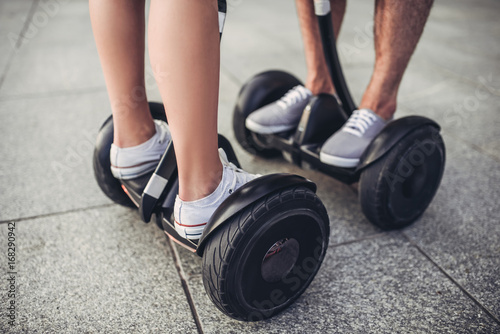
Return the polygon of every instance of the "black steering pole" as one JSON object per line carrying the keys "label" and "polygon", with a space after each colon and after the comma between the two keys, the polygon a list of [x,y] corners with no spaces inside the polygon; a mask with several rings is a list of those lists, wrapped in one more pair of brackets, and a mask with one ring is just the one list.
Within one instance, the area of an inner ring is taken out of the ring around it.
{"label": "black steering pole", "polygon": [[350,115],[357,107],[351,96],[345,80],[338,56],[332,21],[330,2],[329,0],[314,0],[315,13],[317,17],[326,63],[328,67],[331,78],[336,90],[336,92],[342,102],[344,111]]}

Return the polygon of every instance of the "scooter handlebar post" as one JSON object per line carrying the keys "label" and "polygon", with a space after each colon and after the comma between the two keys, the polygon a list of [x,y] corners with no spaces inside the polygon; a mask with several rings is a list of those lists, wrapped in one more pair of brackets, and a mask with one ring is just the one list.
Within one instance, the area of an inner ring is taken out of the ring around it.
{"label": "scooter handlebar post", "polygon": [[220,38],[222,38],[222,34],[225,22],[227,10],[227,7],[226,0],[218,0],[218,16],[219,28]]}
{"label": "scooter handlebar post", "polygon": [[344,110],[350,115],[357,107],[353,101],[346,83],[340,63],[336,47],[336,43],[333,28],[332,18],[330,4],[329,0],[314,0],[315,13],[317,17],[326,64],[329,70],[330,76],[335,87],[336,92],[342,102]]}
{"label": "scooter handlebar post", "polygon": [[315,14],[318,16],[324,16],[331,12],[330,0],[314,0],[314,2]]}

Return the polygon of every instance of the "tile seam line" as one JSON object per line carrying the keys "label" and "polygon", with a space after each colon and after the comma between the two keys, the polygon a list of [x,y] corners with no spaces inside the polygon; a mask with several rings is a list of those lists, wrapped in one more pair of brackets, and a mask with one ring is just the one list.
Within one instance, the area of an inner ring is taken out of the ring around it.
{"label": "tile seam line", "polygon": [[404,232],[400,233],[405,237],[410,244],[414,247],[429,261],[440,271],[456,286],[468,297],[481,309],[489,316],[500,326],[500,319],[495,315],[485,306],[468,291],[443,268],[415,242]]}
{"label": "tile seam line", "polygon": [[[331,245],[330,244],[327,249],[334,248],[345,246],[352,244],[369,240],[375,239],[386,236],[388,232],[380,232],[382,233],[378,233],[364,237],[347,241]],[[186,279],[189,281],[194,277],[202,277],[202,273],[195,273],[190,275],[190,278]]]}
{"label": "tile seam line", "polygon": [[190,291],[187,278],[182,267],[181,261],[175,245],[174,245],[172,240],[167,236],[167,243],[172,253],[172,257],[181,282],[181,285],[184,291],[191,313],[197,329],[198,334],[204,334],[203,328],[198,314],[195,305],[192,295]]}
{"label": "tile seam line", "polygon": [[9,58],[5,66],[2,74],[0,78],[0,92],[2,88],[10,68],[15,55],[20,48],[21,46],[21,38],[25,33],[28,28],[28,27],[32,20],[36,8],[38,8],[38,4],[39,0],[33,0],[28,15],[19,35],[20,38],[19,38],[10,54]]}
{"label": "tile seam line", "polygon": [[349,245],[369,240],[376,239],[389,235],[388,234],[387,232],[379,232],[381,233],[377,233],[367,236],[351,240],[338,243],[337,244],[329,245],[328,248],[335,248]]}
{"label": "tile seam line", "polygon": [[57,98],[67,96],[81,95],[97,93],[107,92],[106,87],[104,86],[96,86],[94,87],[84,88],[80,89],[64,90],[58,90],[46,92],[36,93],[32,93],[13,95],[6,95],[0,96],[0,102],[4,102],[20,100],[28,100],[48,98]]}
{"label": "tile seam line", "polygon": [[0,220],[0,225],[9,223],[10,222],[20,222],[28,220],[38,219],[57,216],[73,213],[78,212],[83,212],[95,209],[110,207],[117,205],[113,203],[109,203],[111,204],[104,204],[87,207],[81,208],[72,209],[63,211],[54,212],[43,214],[31,216],[16,218],[8,219],[4,220]]}

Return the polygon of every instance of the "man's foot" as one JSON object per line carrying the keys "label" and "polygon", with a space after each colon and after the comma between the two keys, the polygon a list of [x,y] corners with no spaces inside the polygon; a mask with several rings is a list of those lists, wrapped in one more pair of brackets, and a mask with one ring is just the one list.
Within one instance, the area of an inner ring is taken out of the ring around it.
{"label": "man's foot", "polygon": [[124,148],[120,148],[112,144],[110,152],[111,171],[115,178],[126,180],[133,179],[153,171],[157,166],[171,139],[170,131],[166,122],[159,120],[154,120],[156,132],[148,141],[136,146]]}
{"label": "man's foot", "polygon": [[363,152],[375,137],[384,127],[390,121],[386,121],[369,109],[355,110],[351,116],[340,130],[333,134],[323,145],[320,152],[320,161],[326,164],[342,167],[356,167]]}
{"label": "man's foot", "polygon": [[199,239],[209,219],[222,202],[237,189],[246,183],[260,176],[248,173],[238,168],[233,164],[228,161],[225,152],[219,148],[219,153],[223,167],[223,172],[222,179],[218,186],[213,193],[201,199],[193,201],[183,201],[177,196],[175,202],[174,209],[175,229],[182,237],[193,240]]}
{"label": "man's foot", "polygon": [[303,112],[309,101],[312,96],[312,94],[310,90],[299,84],[287,92],[282,98],[259,109],[250,114],[246,120],[245,124],[248,129],[256,133],[264,134],[277,133],[293,129],[297,127]]}

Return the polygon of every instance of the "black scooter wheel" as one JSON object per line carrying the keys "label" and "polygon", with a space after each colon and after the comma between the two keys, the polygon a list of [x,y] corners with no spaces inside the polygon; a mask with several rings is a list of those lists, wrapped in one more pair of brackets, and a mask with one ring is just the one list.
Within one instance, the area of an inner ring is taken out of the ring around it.
{"label": "black scooter wheel", "polygon": [[[113,119],[111,115],[102,125],[97,137],[94,151],[93,160],[94,176],[99,186],[106,196],[116,203],[128,207],[136,207],[135,205],[122,189],[120,181],[118,180],[112,175],[110,167],[110,150],[113,139]],[[158,103],[149,103],[151,113],[154,119],[157,119],[166,121],[165,111],[162,104]]]}
{"label": "black scooter wheel", "polygon": [[281,71],[268,71],[256,75],[249,80],[241,89],[239,93],[233,116],[233,129],[237,140],[242,147],[250,153],[264,157],[271,157],[278,156],[282,153],[278,150],[271,148],[267,145],[265,137],[254,133],[247,129],[245,125],[246,118],[254,111],[266,105],[279,99],[289,90],[295,86],[302,83],[291,74]]}
{"label": "black scooter wheel", "polygon": [[426,209],[432,200],[439,186],[443,174],[445,163],[445,149],[442,137],[434,126],[427,125],[416,129],[397,143],[387,154],[369,166],[362,172],[359,185],[360,203],[365,216],[373,223],[383,229],[395,229],[407,226],[416,220]]}
{"label": "black scooter wheel", "polygon": [[294,187],[270,194],[254,203],[234,216],[208,240],[203,256],[203,282],[208,295],[218,308],[226,314],[238,320],[249,321],[263,320],[276,314],[292,304],[305,290],[311,282],[319,269],[325,255],[329,239],[329,222],[326,210],[314,192],[304,187]]}

